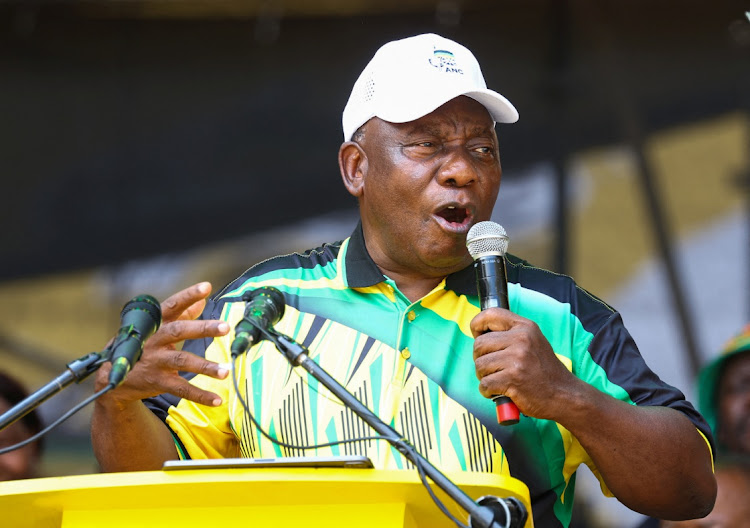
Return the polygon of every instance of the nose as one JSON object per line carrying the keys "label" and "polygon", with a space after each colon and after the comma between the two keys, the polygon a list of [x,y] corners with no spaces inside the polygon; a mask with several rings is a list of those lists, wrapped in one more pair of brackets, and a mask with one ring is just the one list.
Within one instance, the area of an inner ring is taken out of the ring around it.
{"label": "nose", "polygon": [[437,176],[438,182],[442,185],[453,187],[461,187],[470,185],[478,180],[478,173],[470,154],[465,147],[455,147],[447,152],[446,158],[440,167]]}

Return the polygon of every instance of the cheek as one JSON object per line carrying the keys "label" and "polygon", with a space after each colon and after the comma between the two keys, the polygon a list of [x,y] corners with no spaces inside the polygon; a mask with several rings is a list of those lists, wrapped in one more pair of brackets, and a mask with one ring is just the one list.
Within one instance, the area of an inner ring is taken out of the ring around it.
{"label": "cheek", "polygon": [[722,429],[727,430],[731,430],[735,421],[735,417],[736,413],[733,408],[732,402],[726,400],[722,402],[722,403],[719,409],[719,423],[724,426]]}
{"label": "cheek", "polygon": [[734,423],[746,416],[750,413],[750,394],[736,394],[731,396],[725,396],[720,407],[720,411],[722,420],[726,420],[730,423]]}
{"label": "cheek", "polygon": [[409,216],[424,209],[424,204],[429,202],[428,196],[430,192],[429,188],[423,180],[408,172],[393,173],[392,177],[376,180],[371,180],[365,194],[369,193],[369,197],[378,210],[395,217],[404,217]]}

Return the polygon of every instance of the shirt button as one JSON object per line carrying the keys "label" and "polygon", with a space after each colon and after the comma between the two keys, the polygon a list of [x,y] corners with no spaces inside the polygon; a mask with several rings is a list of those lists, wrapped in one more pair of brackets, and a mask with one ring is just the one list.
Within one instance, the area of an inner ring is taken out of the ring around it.
{"label": "shirt button", "polygon": [[409,359],[411,355],[410,351],[409,351],[408,347],[406,348],[405,348],[401,351],[401,355],[403,359]]}
{"label": "shirt button", "polygon": [[416,315],[414,311],[413,310],[408,312],[407,317],[410,322],[415,320],[416,319]]}

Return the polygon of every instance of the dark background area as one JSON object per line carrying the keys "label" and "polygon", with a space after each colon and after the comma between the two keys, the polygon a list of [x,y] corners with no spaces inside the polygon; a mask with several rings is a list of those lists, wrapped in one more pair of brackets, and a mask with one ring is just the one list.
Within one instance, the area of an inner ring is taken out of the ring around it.
{"label": "dark background area", "polygon": [[564,159],[569,152],[736,109],[747,109],[748,43],[747,3],[736,1],[534,1],[488,2],[413,2],[404,9],[364,7],[350,16],[259,10],[240,16],[153,16],[133,2],[13,2],[0,4],[0,162],[4,199],[0,215],[0,280],[114,263],[256,232],[324,212],[352,207],[354,202],[341,186],[335,154],[341,141],[340,115],[354,80],[376,49],[387,40],[430,30],[462,42],[478,56],[489,85],[507,96],[521,112],[519,124],[498,127],[505,170],[519,168],[542,159]]}

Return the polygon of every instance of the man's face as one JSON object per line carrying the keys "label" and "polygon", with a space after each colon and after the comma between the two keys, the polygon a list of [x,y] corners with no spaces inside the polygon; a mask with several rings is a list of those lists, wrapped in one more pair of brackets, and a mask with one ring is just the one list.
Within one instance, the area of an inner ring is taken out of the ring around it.
{"label": "man's face", "polygon": [[389,123],[374,117],[364,126],[365,136],[360,142],[366,155],[366,164],[360,194],[360,209],[368,251],[378,265],[386,271],[415,272],[423,276],[440,277],[464,267],[472,261],[465,247],[466,234],[473,224],[490,218],[500,185],[501,173],[497,139],[493,121],[484,107],[472,99],[462,96],[450,101],[431,113],[415,121],[401,124]]}
{"label": "man's face", "polygon": [[717,433],[720,440],[731,452],[750,454],[750,352],[743,352],[734,357],[730,358],[724,368],[719,385],[719,424]]}

